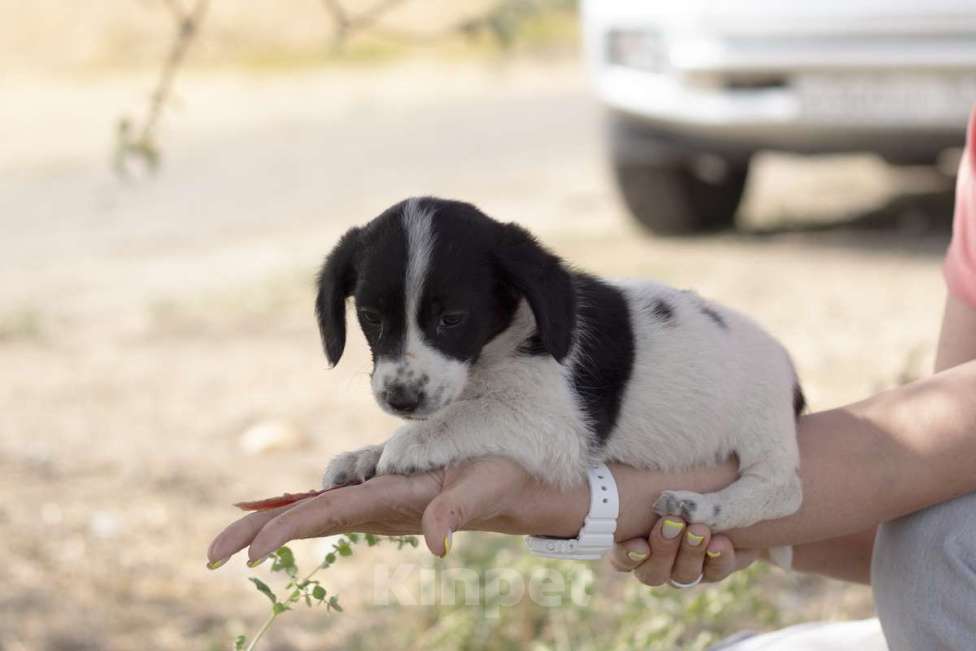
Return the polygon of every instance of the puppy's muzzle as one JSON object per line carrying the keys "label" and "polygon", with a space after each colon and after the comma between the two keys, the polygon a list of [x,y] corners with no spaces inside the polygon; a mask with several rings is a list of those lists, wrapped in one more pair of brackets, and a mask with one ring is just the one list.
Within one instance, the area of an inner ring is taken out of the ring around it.
{"label": "puppy's muzzle", "polygon": [[422,404],[425,397],[423,391],[403,384],[392,384],[384,393],[384,399],[391,409],[400,414],[413,414]]}

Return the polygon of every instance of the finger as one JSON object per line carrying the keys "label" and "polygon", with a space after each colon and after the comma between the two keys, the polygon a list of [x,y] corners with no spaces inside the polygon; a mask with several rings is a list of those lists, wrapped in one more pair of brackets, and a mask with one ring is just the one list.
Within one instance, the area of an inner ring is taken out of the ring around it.
{"label": "finger", "polygon": [[713,537],[707,548],[703,580],[707,582],[717,582],[723,580],[732,573],[747,567],[759,557],[760,550],[752,549],[736,550],[729,539],[720,534]]}
{"label": "finger", "polygon": [[675,516],[666,516],[658,520],[651,532],[649,539],[651,554],[649,558],[634,570],[634,574],[641,582],[651,586],[661,586],[670,579],[672,570],[685,528],[685,523],[682,519]]}
{"label": "finger", "polygon": [[270,521],[294,505],[287,505],[270,510],[251,513],[234,522],[217,535],[211,543],[207,552],[209,569],[216,569],[223,565],[231,556],[250,544],[257,533]]}
{"label": "finger", "polygon": [[650,556],[650,547],[647,540],[643,538],[637,538],[616,544],[611,552],[609,560],[611,564],[617,571],[626,572],[632,571]]}
{"label": "finger", "polygon": [[681,538],[681,542],[675,562],[672,569],[671,579],[680,583],[691,583],[696,581],[703,573],[706,555],[706,549],[711,537],[710,529],[702,524],[693,524],[688,526],[685,533]]}
{"label": "finger", "polygon": [[716,582],[724,579],[736,569],[736,558],[737,554],[730,541],[726,536],[718,534],[707,544],[703,580],[707,582]]}
{"label": "finger", "polygon": [[254,537],[249,549],[249,565],[253,566],[261,562],[270,554],[291,540],[325,536],[350,531],[363,522],[393,517],[392,513],[374,487],[367,482],[330,491],[301,502],[267,522]]}

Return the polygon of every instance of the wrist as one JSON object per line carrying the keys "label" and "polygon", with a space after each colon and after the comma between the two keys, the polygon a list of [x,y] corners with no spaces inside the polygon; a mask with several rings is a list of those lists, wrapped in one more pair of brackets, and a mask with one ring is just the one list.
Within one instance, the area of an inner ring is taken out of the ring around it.
{"label": "wrist", "polygon": [[570,538],[577,535],[589,510],[589,486],[585,481],[573,487],[564,489],[533,480],[525,492],[513,506],[521,533],[538,536],[549,536],[561,538]]}

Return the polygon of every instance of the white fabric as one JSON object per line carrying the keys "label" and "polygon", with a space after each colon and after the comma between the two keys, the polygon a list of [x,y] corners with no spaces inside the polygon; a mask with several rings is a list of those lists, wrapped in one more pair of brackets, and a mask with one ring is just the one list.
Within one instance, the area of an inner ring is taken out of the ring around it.
{"label": "white fabric", "polygon": [[889,651],[879,621],[875,618],[863,620],[843,622],[815,622],[802,624],[736,641],[722,642],[709,651]]}

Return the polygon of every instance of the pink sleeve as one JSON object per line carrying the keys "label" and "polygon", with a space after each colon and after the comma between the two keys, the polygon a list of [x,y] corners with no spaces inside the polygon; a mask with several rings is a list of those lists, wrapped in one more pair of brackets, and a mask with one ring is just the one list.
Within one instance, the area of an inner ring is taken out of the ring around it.
{"label": "pink sleeve", "polygon": [[953,234],[944,265],[944,274],[949,293],[971,306],[976,307],[976,177],[976,109],[970,116],[966,145],[960,165],[956,190]]}

